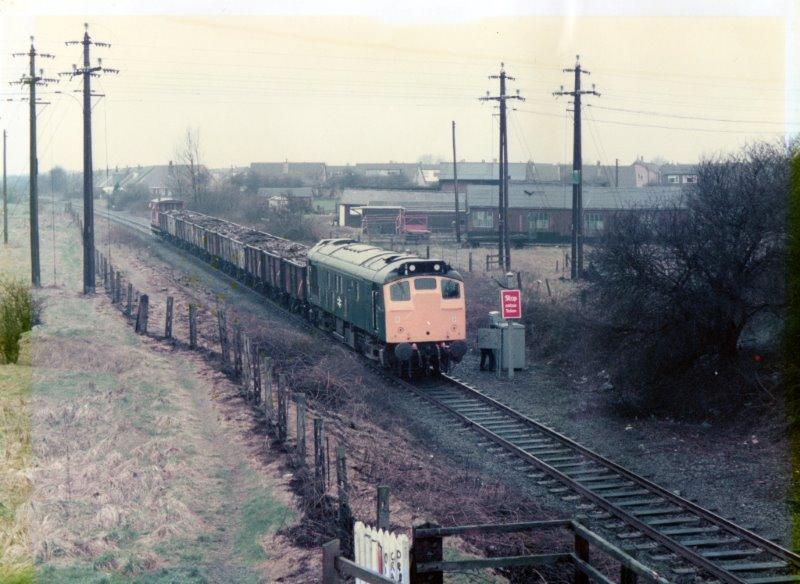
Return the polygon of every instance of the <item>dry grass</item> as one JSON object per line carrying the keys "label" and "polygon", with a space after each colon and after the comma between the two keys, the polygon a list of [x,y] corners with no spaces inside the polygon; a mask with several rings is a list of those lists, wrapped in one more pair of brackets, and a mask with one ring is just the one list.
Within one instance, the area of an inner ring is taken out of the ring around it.
{"label": "dry grass", "polygon": [[27,515],[24,506],[30,497],[31,487],[29,472],[31,456],[30,411],[31,372],[29,367],[17,365],[0,365],[0,581],[23,581],[30,576],[33,564],[30,552]]}
{"label": "dry grass", "polygon": [[[0,581],[7,583],[21,583],[31,581],[33,574],[33,564],[30,552],[28,527],[24,506],[31,494],[30,466],[31,460],[30,396],[31,392],[31,368],[25,363],[29,342],[24,335],[21,342],[23,354],[20,364],[0,364]],[[0,277],[6,280],[23,277],[27,274],[26,251],[20,242],[26,241],[25,218],[12,217],[10,223],[12,236],[10,245],[3,247],[0,253]]]}
{"label": "dry grass", "polygon": [[[79,269],[78,232],[64,222],[64,231],[58,233],[59,273],[70,282],[70,289],[48,289],[44,325],[35,329],[34,343],[23,343],[20,365],[0,365],[0,582],[54,581],[95,582],[146,578],[155,582],[204,580],[257,582],[263,572],[258,535],[292,519],[291,499],[273,500],[267,477],[256,474],[232,438],[239,435],[218,418],[208,398],[208,370],[197,356],[177,358],[156,343],[136,337],[102,299],[88,300],[77,295]],[[239,503],[249,504],[259,519],[243,537],[250,549],[238,549],[239,513]]]}

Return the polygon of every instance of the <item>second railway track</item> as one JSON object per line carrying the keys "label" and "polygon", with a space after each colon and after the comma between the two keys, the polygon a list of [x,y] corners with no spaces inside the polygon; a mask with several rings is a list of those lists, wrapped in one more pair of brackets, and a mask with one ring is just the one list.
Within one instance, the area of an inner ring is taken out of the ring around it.
{"label": "second railway track", "polygon": [[[800,555],[654,483],[598,454],[566,436],[516,411],[453,376],[444,375],[439,381],[418,385],[393,377],[392,381],[448,414],[455,423],[477,432],[483,439],[482,444],[495,456],[518,461],[517,469],[565,501],[573,501],[591,519],[597,521],[617,538],[625,549],[649,556],[652,565],[667,566],[673,575],[667,578],[754,584],[779,584],[800,582]],[[150,234],[148,223],[115,212],[98,211],[99,215],[142,234]],[[295,320],[300,321],[298,316],[275,305]]]}

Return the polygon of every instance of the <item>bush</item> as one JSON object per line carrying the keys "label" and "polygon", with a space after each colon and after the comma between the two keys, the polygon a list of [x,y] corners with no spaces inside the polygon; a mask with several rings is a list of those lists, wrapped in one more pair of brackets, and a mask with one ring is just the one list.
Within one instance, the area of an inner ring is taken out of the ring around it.
{"label": "bush", "polygon": [[31,330],[33,326],[40,322],[41,306],[40,300],[36,299],[27,285],[20,280],[12,279],[0,280],[0,354],[6,363],[16,363],[19,356],[19,344],[22,334]]}
{"label": "bush", "polygon": [[629,212],[619,215],[606,238],[589,254],[593,275],[588,291],[603,330],[601,341],[608,349],[615,384],[635,407],[650,411],[674,407],[701,412],[712,404],[735,406],[749,397],[751,370],[744,368],[740,348],[742,332],[763,314],[781,314],[784,301],[784,261],[790,149],[783,145],[755,144],[727,157],[704,160],[698,166],[698,182],[685,190],[683,203],[657,212]]}
{"label": "bush", "polygon": [[120,190],[116,190],[111,194],[107,196],[108,205],[110,209],[120,211],[142,211],[147,209],[152,196],[148,188],[142,185],[134,185]]}

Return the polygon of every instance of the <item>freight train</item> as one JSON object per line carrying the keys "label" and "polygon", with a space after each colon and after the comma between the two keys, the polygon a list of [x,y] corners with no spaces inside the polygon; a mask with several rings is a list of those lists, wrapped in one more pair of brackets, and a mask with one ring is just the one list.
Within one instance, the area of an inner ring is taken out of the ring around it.
{"label": "freight train", "polygon": [[186,210],[182,201],[173,198],[151,201],[151,228],[155,234],[201,258],[215,267],[305,318],[360,353],[405,376],[445,372],[466,354],[465,290],[462,277],[444,261],[386,250],[347,239],[325,239],[310,247],[227,221]]}

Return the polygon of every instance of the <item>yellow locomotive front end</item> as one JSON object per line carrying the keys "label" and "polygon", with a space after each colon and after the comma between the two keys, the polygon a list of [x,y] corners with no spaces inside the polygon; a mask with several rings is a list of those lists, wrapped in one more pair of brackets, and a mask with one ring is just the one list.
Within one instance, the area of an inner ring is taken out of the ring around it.
{"label": "yellow locomotive front end", "polygon": [[466,312],[463,281],[441,275],[426,274],[399,279],[383,286],[385,317],[386,342],[394,347],[394,355],[400,361],[424,367],[429,363],[433,368],[446,370],[450,363],[460,361],[466,351]]}

